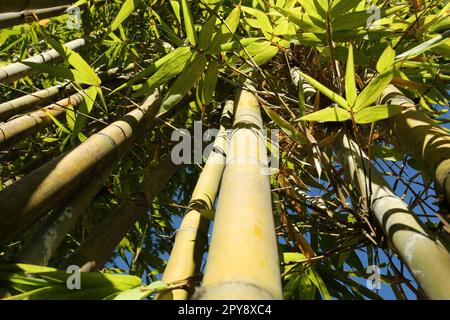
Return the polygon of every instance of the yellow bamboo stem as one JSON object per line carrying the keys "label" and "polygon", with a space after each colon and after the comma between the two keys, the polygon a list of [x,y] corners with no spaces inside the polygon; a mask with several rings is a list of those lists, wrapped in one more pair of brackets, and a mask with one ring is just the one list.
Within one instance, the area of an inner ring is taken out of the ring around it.
{"label": "yellow bamboo stem", "polygon": [[[215,141],[213,149],[201,173],[192,195],[189,206],[190,208],[183,219],[179,229],[177,231],[174,245],[169,259],[163,275],[162,281],[168,283],[186,279],[193,276],[200,271],[203,253],[208,240],[207,234],[209,226],[209,220],[203,217],[199,210],[213,210],[213,206],[222,175],[225,165],[225,159],[228,146],[228,142],[227,127],[233,113],[234,101],[228,101],[225,106],[222,114],[220,129]],[[157,299],[164,300],[187,300],[192,293],[192,291],[185,288],[179,288],[161,294]]]}
{"label": "yellow bamboo stem", "polygon": [[237,97],[237,105],[234,125],[227,156],[227,162],[222,181],[219,197],[212,238],[202,286],[195,294],[195,299],[282,299],[282,293],[279,261],[272,209],[270,187],[267,163],[267,151],[262,134],[263,126],[258,102],[252,93],[242,90]]}

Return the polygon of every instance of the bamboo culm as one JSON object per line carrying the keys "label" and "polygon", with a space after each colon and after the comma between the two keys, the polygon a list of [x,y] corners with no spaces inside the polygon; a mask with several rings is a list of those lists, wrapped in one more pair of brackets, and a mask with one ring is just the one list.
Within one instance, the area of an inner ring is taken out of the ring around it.
{"label": "bamboo culm", "polygon": [[395,249],[410,270],[412,275],[423,289],[426,295],[432,299],[450,299],[450,254],[441,242],[427,230],[405,203],[392,190],[389,185],[371,164],[368,158],[356,143],[346,135],[340,133],[335,140],[335,151],[342,164],[348,178],[363,194],[369,189],[368,197],[369,207],[386,236],[389,242]]}
{"label": "bamboo culm", "polygon": [[272,208],[265,141],[262,134],[263,125],[258,102],[255,96],[249,91],[241,90],[237,96],[236,103],[235,120],[227,154],[226,165],[223,176],[216,210],[211,243],[202,284],[194,295],[194,299],[206,300],[213,299],[221,300],[226,299],[282,299],[282,292],[279,260]]}

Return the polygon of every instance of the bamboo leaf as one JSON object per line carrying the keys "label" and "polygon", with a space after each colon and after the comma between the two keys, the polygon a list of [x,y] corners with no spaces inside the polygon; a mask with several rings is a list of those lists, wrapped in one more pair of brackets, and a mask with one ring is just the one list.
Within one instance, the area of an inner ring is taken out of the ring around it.
{"label": "bamboo leaf", "polygon": [[290,10],[279,7],[273,7],[278,11],[287,18],[302,29],[305,32],[312,32],[323,33],[325,26],[323,22],[316,19],[315,20],[306,14],[299,13],[292,9]]}
{"label": "bamboo leaf", "polygon": [[450,30],[447,30],[447,31],[411,49],[397,56],[395,60],[397,61],[410,59],[424,52],[442,44],[450,35]]}
{"label": "bamboo leaf", "polygon": [[376,70],[380,73],[384,72],[385,71],[389,68],[391,67],[394,62],[395,56],[395,51],[392,47],[388,45],[381,55],[378,61],[376,66]]}
{"label": "bamboo leaf", "polygon": [[372,79],[369,83],[357,97],[355,103],[353,110],[357,112],[369,106],[378,99],[379,96],[386,87],[391,81],[393,77],[393,69],[390,69]]}
{"label": "bamboo leaf", "polygon": [[204,105],[208,105],[211,101],[217,85],[219,69],[219,62],[215,60],[212,60],[208,65],[205,75],[202,88],[201,100]]}
{"label": "bamboo leaf", "polygon": [[211,43],[214,30],[217,19],[216,15],[211,15],[205,24],[203,25],[199,35],[199,47],[204,50],[208,49]]}
{"label": "bamboo leaf", "polygon": [[189,42],[194,46],[196,45],[197,41],[197,36],[195,30],[193,19],[191,11],[190,6],[187,0],[180,0],[183,14],[184,25]]}
{"label": "bamboo leaf", "polygon": [[168,287],[166,283],[162,281],[154,281],[147,287],[140,287],[134,288],[124,291],[120,293],[116,296],[115,295],[114,300],[141,300],[153,294],[161,291],[167,288]]}
{"label": "bamboo leaf", "polygon": [[345,87],[346,97],[351,109],[354,104],[356,100],[357,95],[357,91],[355,77],[354,62],[353,51],[353,47],[350,43],[348,54],[346,70],[345,83]]}
{"label": "bamboo leaf", "polygon": [[281,117],[275,112],[263,105],[263,107],[268,116],[291,138],[295,141],[301,145],[307,144],[307,140],[304,134],[299,131],[293,126],[288,122]]}
{"label": "bamboo leaf", "polygon": [[187,66],[172,86],[166,96],[160,108],[159,115],[164,113],[171,109],[174,105],[180,101],[184,96],[199,80],[203,72],[207,62],[207,58],[204,54],[200,54],[193,59]]}
{"label": "bamboo leaf", "polygon": [[97,97],[98,92],[97,87],[92,86],[85,91],[85,95],[83,100],[80,104],[78,111],[79,113],[76,119],[73,130],[72,135],[72,142],[78,137],[85,125],[87,119],[86,115],[90,114],[94,104]]}
{"label": "bamboo leaf", "polygon": [[312,121],[327,122],[334,121],[341,122],[350,119],[350,115],[349,111],[338,107],[327,107],[327,108],[320,110],[305,116],[301,117],[300,120],[308,121]]}
{"label": "bamboo leaf", "polygon": [[175,77],[180,74],[188,63],[192,55],[192,54],[188,47],[182,47],[186,48],[177,52],[177,54],[172,55],[169,61],[167,61],[146,81],[142,89],[134,94],[135,97],[145,95],[149,93],[155,88],[166,83],[171,79]]}
{"label": "bamboo leaf", "polygon": [[355,122],[361,124],[370,123],[388,118],[395,115],[399,113],[403,110],[403,107],[398,105],[378,105],[373,107],[363,109],[359,111],[355,114]]}
{"label": "bamboo leaf", "polygon": [[85,74],[77,70],[65,67],[59,66],[54,66],[49,64],[28,62],[23,61],[22,63],[29,66],[33,68],[49,74],[57,78],[75,81],[79,83],[91,85],[97,85],[98,82],[96,81],[93,82],[92,79]]}
{"label": "bamboo leaf", "polygon": [[126,0],[122,6],[118,14],[112,23],[109,30],[113,31],[117,29],[131,14],[135,9],[139,7],[142,1],[143,0]]}
{"label": "bamboo leaf", "polygon": [[329,89],[319,82],[313,78],[308,75],[303,73],[304,72],[300,72],[301,74],[309,83],[323,94],[335,102],[341,107],[345,109],[349,110],[350,108],[346,100],[342,97],[336,93]]}
{"label": "bamboo leaf", "polygon": [[216,54],[219,50],[221,45],[226,43],[230,40],[237,29],[240,21],[240,17],[241,11],[240,6],[236,6],[225,20],[225,23],[223,23],[219,31],[213,38],[209,51],[212,54]]}

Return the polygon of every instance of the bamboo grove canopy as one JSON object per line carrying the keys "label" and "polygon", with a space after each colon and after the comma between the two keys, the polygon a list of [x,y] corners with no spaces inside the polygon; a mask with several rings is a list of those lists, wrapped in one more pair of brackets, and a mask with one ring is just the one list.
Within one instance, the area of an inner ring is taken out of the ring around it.
{"label": "bamboo grove canopy", "polygon": [[[0,2],[0,294],[3,299],[348,299],[450,299],[450,144],[448,108],[450,4],[437,0],[222,0],[18,1]],[[83,286],[79,291],[68,288],[75,277]]]}

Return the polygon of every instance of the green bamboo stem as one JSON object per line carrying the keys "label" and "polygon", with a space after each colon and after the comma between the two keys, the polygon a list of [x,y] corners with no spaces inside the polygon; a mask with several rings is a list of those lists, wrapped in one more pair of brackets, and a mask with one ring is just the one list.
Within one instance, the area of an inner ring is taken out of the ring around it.
{"label": "green bamboo stem", "polygon": [[237,105],[233,130],[228,150],[226,167],[223,176],[215,218],[211,243],[202,286],[196,293],[194,299],[282,299],[282,293],[279,261],[272,209],[270,186],[268,173],[266,147],[262,134],[263,125],[258,102],[252,93],[242,90],[237,97]]}
{"label": "green bamboo stem", "polygon": [[89,180],[92,176],[102,171],[112,163],[116,162],[120,155],[130,146],[149,120],[153,118],[159,107],[160,101],[155,93],[140,107],[132,111],[123,117],[92,136],[87,140],[71,151],[61,155],[49,162],[0,192],[0,243],[4,243],[20,235],[51,210],[60,206],[75,193],[79,191],[79,187]]}
{"label": "green bamboo stem", "polygon": [[[0,68],[0,83],[6,83],[14,81],[24,77],[30,74],[36,70],[20,62],[16,62],[5,66]],[[52,49],[40,54],[39,54],[24,60],[26,62],[39,63],[43,63],[58,60],[60,57],[59,53],[56,50]],[[73,50],[76,50],[86,45],[87,40],[83,38],[80,38],[67,43],[64,45]]]}
{"label": "green bamboo stem", "polygon": [[405,203],[395,194],[379,172],[371,165],[370,161],[357,144],[346,135],[340,134],[335,141],[335,151],[350,181],[363,193],[368,190],[369,203],[370,209],[393,247],[410,270],[412,275],[423,289],[426,295],[432,299],[450,299],[450,255],[442,243],[431,234],[427,230]]}
{"label": "green bamboo stem", "polygon": [[73,265],[79,266],[82,272],[87,272],[94,271],[102,267],[114,252],[114,250],[120,242],[133,227],[137,220],[145,216],[153,199],[158,193],[162,191],[178,167],[172,163],[170,157],[167,157],[148,171],[143,181],[138,188],[136,194],[136,199],[130,199],[123,202],[101,223],[91,231],[90,235],[82,244],[74,254],[67,258],[62,267]]}
{"label": "green bamboo stem", "polygon": [[[222,113],[220,129],[215,141],[213,149],[200,175],[192,195],[190,202],[190,208],[185,215],[179,228],[177,231],[175,241],[168,262],[163,275],[162,281],[168,283],[189,278],[200,272],[203,254],[208,241],[207,235],[210,223],[208,219],[202,216],[200,210],[213,210],[213,206],[222,175],[225,166],[226,154],[228,147],[228,138],[227,129],[233,113],[234,104],[233,101],[227,101]],[[192,293],[190,289],[180,288],[165,292],[158,297],[159,300],[187,300]]]}
{"label": "green bamboo stem", "polygon": [[52,117],[58,118],[65,114],[66,109],[68,105],[77,106],[83,101],[85,95],[85,91],[81,91],[39,110],[30,113],[11,120],[0,125],[0,149],[7,149],[16,143],[32,135],[41,129],[53,123]]}
{"label": "green bamboo stem", "polygon": [[64,83],[41,90],[35,92],[0,104],[0,121],[5,120],[15,115],[22,113],[27,110],[31,107],[36,107],[42,105],[42,103],[47,102],[49,97],[50,98],[69,88],[68,83]]}
{"label": "green bamboo stem", "polygon": [[450,202],[450,135],[430,118],[420,111],[415,108],[415,104],[396,88],[390,84],[383,92],[381,98],[381,103],[390,103],[404,106],[405,110],[401,113],[389,119],[388,122],[393,131],[393,134],[399,142],[399,147],[405,150],[411,154],[417,162],[425,175],[436,182],[437,191],[443,194],[448,206]]}

